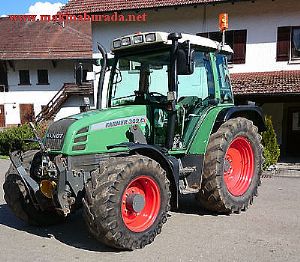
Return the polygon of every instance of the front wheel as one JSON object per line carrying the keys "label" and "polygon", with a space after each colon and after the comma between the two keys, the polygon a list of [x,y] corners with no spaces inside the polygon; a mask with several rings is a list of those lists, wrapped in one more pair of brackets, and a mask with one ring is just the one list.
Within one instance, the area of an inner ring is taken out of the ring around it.
{"label": "front wheel", "polygon": [[100,163],[100,169],[91,173],[91,180],[86,185],[86,194],[83,202],[85,219],[89,230],[99,241],[107,245],[121,249],[131,250],[144,247],[145,245],[150,244],[161,231],[162,225],[167,221],[167,213],[170,208],[169,202],[170,198],[169,182],[166,176],[166,173],[157,162],[147,157],[139,156],[134,156],[110,158],[108,162]]}
{"label": "front wheel", "polygon": [[[3,186],[4,192],[4,197],[6,202],[12,211],[18,218],[31,225],[40,226],[47,226],[60,223],[65,221],[64,217],[56,212],[52,206],[50,201],[40,194],[40,196],[44,201],[48,203],[49,210],[41,210],[36,207],[29,196],[24,183],[12,164],[6,174],[5,179]],[[36,157],[38,157],[38,150],[31,150],[22,154],[23,166],[29,175],[31,170],[38,170],[38,161],[36,161]]]}
{"label": "front wheel", "polygon": [[258,133],[257,127],[253,125],[252,121],[239,117],[240,118],[231,119],[221,125],[217,132],[211,135],[205,157],[201,190],[197,196],[202,206],[209,210],[222,213],[238,213],[241,211],[246,210],[253,201],[253,197],[257,195],[257,189],[260,184],[260,177],[262,168],[263,156],[262,157],[263,148],[261,142],[261,137]]}

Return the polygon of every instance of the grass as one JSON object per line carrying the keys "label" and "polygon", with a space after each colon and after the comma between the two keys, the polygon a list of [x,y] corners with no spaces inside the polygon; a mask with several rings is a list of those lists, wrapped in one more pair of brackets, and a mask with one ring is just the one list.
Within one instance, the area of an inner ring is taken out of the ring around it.
{"label": "grass", "polygon": [[0,159],[8,160],[9,158],[9,156],[4,155],[0,155]]}

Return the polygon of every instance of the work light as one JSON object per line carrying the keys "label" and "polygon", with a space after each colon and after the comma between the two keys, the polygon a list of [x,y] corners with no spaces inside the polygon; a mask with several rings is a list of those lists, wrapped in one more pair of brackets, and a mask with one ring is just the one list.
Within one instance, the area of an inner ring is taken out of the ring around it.
{"label": "work light", "polygon": [[121,41],[122,40],[118,39],[114,41],[113,42],[113,48],[120,48],[121,46]]}
{"label": "work light", "polygon": [[133,42],[134,44],[138,44],[143,42],[143,35],[136,35],[134,36],[133,37]]}
{"label": "work light", "polygon": [[131,44],[131,42],[130,37],[124,37],[126,38],[122,38],[121,43],[122,46],[127,46]]}
{"label": "work light", "polygon": [[145,42],[152,42],[156,41],[156,37],[155,33],[151,33],[146,35],[145,36]]}

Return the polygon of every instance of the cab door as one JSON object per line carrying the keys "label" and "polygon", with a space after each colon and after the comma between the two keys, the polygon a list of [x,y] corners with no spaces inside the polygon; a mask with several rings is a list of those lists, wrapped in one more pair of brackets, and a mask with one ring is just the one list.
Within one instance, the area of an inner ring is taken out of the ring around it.
{"label": "cab door", "polygon": [[194,71],[192,75],[178,75],[178,114],[179,132],[181,132],[183,147],[187,148],[192,141],[193,137],[201,122],[204,114],[211,108],[215,106],[216,103],[215,84],[213,73],[211,58],[209,53],[199,51],[195,51],[195,56]]}

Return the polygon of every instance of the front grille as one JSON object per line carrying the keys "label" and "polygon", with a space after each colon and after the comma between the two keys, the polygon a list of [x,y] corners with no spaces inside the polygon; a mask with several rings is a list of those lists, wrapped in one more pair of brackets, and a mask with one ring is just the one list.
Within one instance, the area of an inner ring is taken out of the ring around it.
{"label": "front grille", "polygon": [[76,121],[76,119],[69,118],[65,118],[55,122],[49,126],[49,127],[46,134],[45,142],[46,148],[50,149],[51,150],[61,150],[62,148],[65,137],[65,135],[70,125]]}

